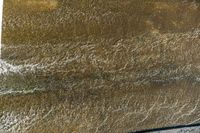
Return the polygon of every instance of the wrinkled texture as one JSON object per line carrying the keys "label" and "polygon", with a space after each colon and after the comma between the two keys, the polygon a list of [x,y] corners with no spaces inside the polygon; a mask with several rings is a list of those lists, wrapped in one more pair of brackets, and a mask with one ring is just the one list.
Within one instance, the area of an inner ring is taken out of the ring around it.
{"label": "wrinkled texture", "polygon": [[89,133],[119,133],[184,124],[200,123],[200,64],[200,2],[192,0],[179,1],[177,0],[165,0],[162,2],[154,0],[34,0],[5,0],[4,4],[2,58],[0,61],[0,132],[23,133]]}

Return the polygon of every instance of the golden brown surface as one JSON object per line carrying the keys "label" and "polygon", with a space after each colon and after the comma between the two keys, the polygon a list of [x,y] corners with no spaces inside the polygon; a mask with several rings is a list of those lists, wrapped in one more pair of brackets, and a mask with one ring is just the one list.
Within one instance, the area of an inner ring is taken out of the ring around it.
{"label": "golden brown surface", "polygon": [[27,133],[72,133],[70,132],[79,133],[118,133],[183,124],[198,123],[200,118],[199,108],[200,90],[200,70],[199,66],[200,58],[200,5],[199,1],[175,1],[165,0],[163,1],[147,0],[54,0],[5,0],[4,5],[2,61],[0,59],[0,132]]}

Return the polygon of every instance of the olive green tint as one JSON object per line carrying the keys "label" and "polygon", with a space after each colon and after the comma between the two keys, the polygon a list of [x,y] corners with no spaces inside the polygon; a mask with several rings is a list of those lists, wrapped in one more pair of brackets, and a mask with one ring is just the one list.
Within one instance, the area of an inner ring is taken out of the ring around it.
{"label": "olive green tint", "polygon": [[123,133],[140,130],[195,123],[200,123],[200,106],[199,102],[200,98],[200,1],[196,0],[103,0],[4,0],[3,19],[2,47],[0,63],[0,132],[23,133]]}

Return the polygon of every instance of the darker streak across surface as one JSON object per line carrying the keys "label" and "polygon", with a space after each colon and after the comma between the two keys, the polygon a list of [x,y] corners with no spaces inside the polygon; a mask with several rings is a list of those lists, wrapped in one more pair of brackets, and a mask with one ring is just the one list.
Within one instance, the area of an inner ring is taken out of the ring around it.
{"label": "darker streak across surface", "polygon": [[179,0],[165,0],[161,1],[149,0],[29,0],[5,0],[4,5],[2,47],[2,58],[0,61],[0,131],[15,133],[111,133],[125,133],[131,131],[136,131],[181,125],[186,125],[190,123],[199,123],[200,111],[200,46],[200,5],[199,1]]}

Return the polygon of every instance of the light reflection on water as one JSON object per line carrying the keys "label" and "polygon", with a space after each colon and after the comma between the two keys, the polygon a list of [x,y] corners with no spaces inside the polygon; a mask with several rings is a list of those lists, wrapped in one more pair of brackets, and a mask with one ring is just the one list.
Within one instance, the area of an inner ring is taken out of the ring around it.
{"label": "light reflection on water", "polygon": [[[55,5],[43,7],[34,0],[32,8],[30,0],[21,0],[19,1],[5,1],[3,33],[3,43],[2,54],[3,60],[0,61],[0,133],[2,129],[9,132],[54,132],[58,133],[62,132],[101,133],[124,132],[182,124],[194,123],[199,122],[199,101],[200,97],[199,82],[200,69],[199,64],[200,38],[199,40],[200,31],[198,26],[200,21],[199,2],[157,2],[133,0],[117,1],[112,0],[110,1],[104,0],[94,1],[78,0],[72,1],[64,0],[52,1]],[[46,3],[42,0],[38,3]],[[28,7],[26,1],[28,1]]]}

